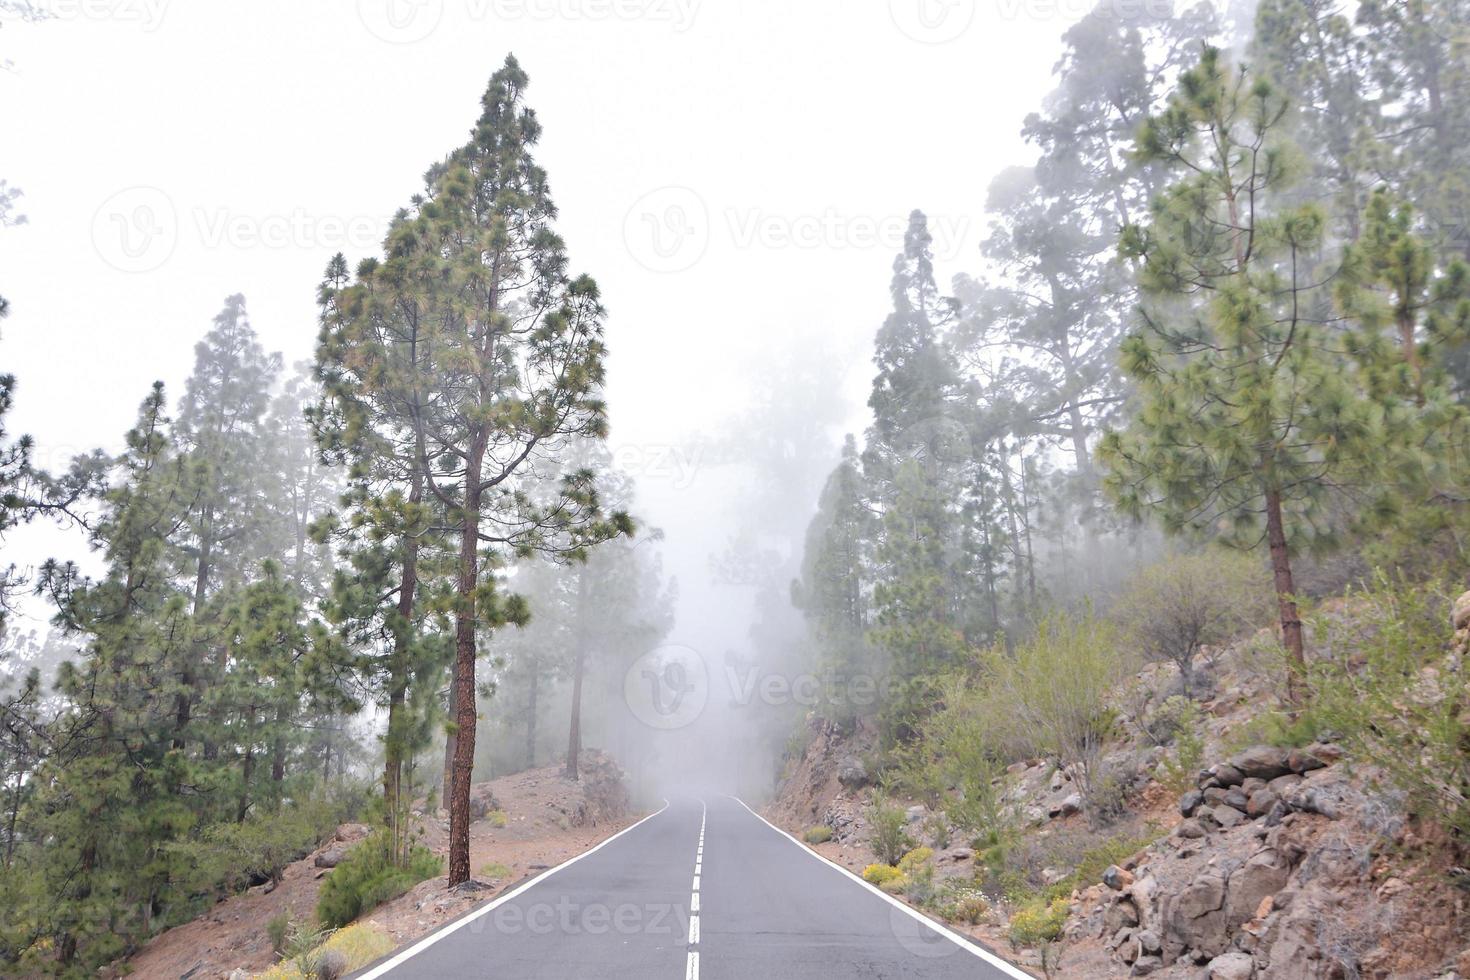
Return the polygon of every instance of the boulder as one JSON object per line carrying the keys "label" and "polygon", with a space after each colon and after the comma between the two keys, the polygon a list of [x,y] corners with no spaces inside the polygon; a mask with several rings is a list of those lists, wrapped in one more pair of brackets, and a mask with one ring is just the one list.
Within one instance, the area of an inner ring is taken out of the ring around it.
{"label": "boulder", "polygon": [[1262,788],[1253,793],[1249,798],[1246,809],[1247,815],[1253,819],[1266,816],[1279,801],[1279,797],[1268,788]]}
{"label": "boulder", "polygon": [[1210,813],[1216,822],[1224,829],[1230,829],[1245,821],[1246,817],[1242,810],[1226,804],[1221,804],[1211,809]]}
{"label": "boulder", "polygon": [[1298,784],[1302,781],[1302,777],[1295,773],[1290,773],[1271,780],[1267,783],[1267,787],[1279,796],[1284,794],[1290,788]]}
{"label": "boulder", "polygon": [[1265,788],[1267,782],[1257,777],[1250,777],[1243,780],[1240,786],[1241,791],[1248,797],[1259,789]]}
{"label": "boulder", "polygon": [[1285,887],[1290,874],[1290,862],[1276,850],[1268,848],[1255,854],[1229,876],[1224,907],[1227,925],[1233,928],[1253,919],[1266,898],[1273,897]]}
{"label": "boulder", "polygon": [[1134,882],[1134,877],[1132,873],[1115,865],[1111,865],[1102,873],[1102,883],[1114,891],[1122,891]]}
{"label": "boulder", "polygon": [[1179,811],[1183,817],[1191,817],[1204,801],[1203,793],[1198,790],[1192,790],[1181,795],[1179,803]]}
{"label": "boulder", "polygon": [[346,848],[333,847],[323,851],[316,856],[313,863],[316,868],[335,868],[346,856]]}
{"label": "boulder", "polygon": [[1143,976],[1151,974],[1163,966],[1161,958],[1153,955],[1141,956],[1134,962],[1131,973],[1135,976]]}
{"label": "boulder", "polygon": [[1287,763],[1293,773],[1302,774],[1324,768],[1328,764],[1309,750],[1293,749],[1287,754]]}
{"label": "boulder", "polygon": [[1174,832],[1176,836],[1186,839],[1196,839],[1203,838],[1207,832],[1198,820],[1190,818],[1184,820],[1176,827]]}
{"label": "boulder", "polygon": [[1216,781],[1217,785],[1223,788],[1227,788],[1241,784],[1244,778],[1252,774],[1241,769],[1239,765],[1233,761],[1229,763],[1223,763],[1212,767],[1208,772]]}
{"label": "boulder", "polygon": [[1240,811],[1245,812],[1248,804],[1248,796],[1238,786],[1231,789],[1226,793],[1222,802],[1226,805]]}
{"label": "boulder", "polygon": [[1250,955],[1239,951],[1230,951],[1214,958],[1206,966],[1208,980],[1250,980],[1254,972],[1254,963]]}
{"label": "boulder", "polygon": [[1083,805],[1083,801],[1080,793],[1072,793],[1061,800],[1053,803],[1048,807],[1048,816],[1055,818],[1069,816],[1081,812]]}
{"label": "boulder", "polygon": [[1165,924],[1167,937],[1184,949],[1195,949],[1208,956],[1214,956],[1224,952],[1227,940],[1224,907],[1226,888],[1225,881],[1217,874],[1206,872],[1198,876],[1177,894],[1165,900]]}
{"label": "boulder", "polygon": [[866,784],[869,779],[869,773],[861,760],[853,755],[840,759],[837,776],[840,784],[850,789],[858,788]]}
{"label": "boulder", "polygon": [[1247,777],[1255,777],[1268,781],[1293,771],[1289,764],[1287,751],[1273,746],[1257,745],[1245,750],[1230,760],[1230,765]]}

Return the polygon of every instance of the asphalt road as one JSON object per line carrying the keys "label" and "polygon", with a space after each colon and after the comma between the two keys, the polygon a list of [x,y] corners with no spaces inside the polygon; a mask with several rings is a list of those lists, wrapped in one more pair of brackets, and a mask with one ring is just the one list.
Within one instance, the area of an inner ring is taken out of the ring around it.
{"label": "asphalt road", "polygon": [[1018,978],[1028,975],[938,926],[817,856],[730,797],[677,801],[590,851],[493,900],[405,950],[358,974],[359,980],[451,980],[457,978],[672,980],[783,980],[787,978],[929,980]]}

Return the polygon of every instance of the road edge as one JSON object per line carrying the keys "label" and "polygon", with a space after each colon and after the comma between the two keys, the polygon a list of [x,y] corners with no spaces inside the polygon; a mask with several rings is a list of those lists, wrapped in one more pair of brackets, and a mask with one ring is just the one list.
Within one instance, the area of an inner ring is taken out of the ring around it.
{"label": "road edge", "polygon": [[370,964],[351,976],[351,980],[376,980],[420,953],[440,940],[570,866],[597,851],[668,810],[670,803],[664,798],[662,807],[588,849],[549,869],[523,882],[507,892],[470,911],[376,964]]}
{"label": "road edge", "polygon": [[996,969],[1018,980],[1035,980],[1034,975],[1003,959],[934,919],[876,887],[848,869],[830,860],[798,840],[791,834],[772,823],[737,796],[729,796],[768,827],[788,840],[804,853],[838,871],[857,884],[922,924],[927,926]]}

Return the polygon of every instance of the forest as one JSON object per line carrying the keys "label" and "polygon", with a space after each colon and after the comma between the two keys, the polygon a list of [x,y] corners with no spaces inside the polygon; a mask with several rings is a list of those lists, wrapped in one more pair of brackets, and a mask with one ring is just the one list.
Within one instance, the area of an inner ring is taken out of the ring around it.
{"label": "forest", "polygon": [[[758,463],[750,518],[710,573],[755,595],[748,646],[770,671],[817,678],[819,695],[743,722],[773,789],[812,717],[877,734],[870,768],[884,795],[958,799],[949,818],[963,833],[1001,847],[1002,806],[989,789],[1020,758],[1052,756],[1080,788],[1086,817],[1103,827],[1123,804],[1097,757],[1108,737],[1106,693],[1147,660],[1177,663],[1183,702],[1205,697],[1194,654],[1250,626],[1271,627],[1272,724],[1300,739],[1333,727],[1377,750],[1455,766],[1448,786],[1406,766],[1414,813],[1469,833],[1470,719],[1451,710],[1420,752],[1387,740],[1392,726],[1348,728],[1345,681],[1313,653],[1312,609],[1363,584],[1398,597],[1465,587],[1470,510],[1470,10],[1462,0],[1262,0],[1256,7],[1200,5],[1125,16],[1106,0],[1066,30],[1045,98],[1016,112],[1031,160],[986,177],[983,240],[966,273],[940,283],[927,213],[914,209],[891,269],[891,308],[850,327],[872,342],[866,427],[829,446],[822,421],[775,411],[733,424],[717,451],[738,460],[768,439],[794,441],[796,465],[827,473],[814,500]],[[25,377],[0,377],[0,536],[52,523],[86,549],[32,566],[0,559],[5,636],[0,655],[0,975],[91,976],[224,898],[273,879],[348,819],[375,828],[348,875],[334,871],[317,916],[336,927],[429,877],[471,883],[472,784],[549,764],[575,781],[587,746],[633,766],[659,737],[626,717],[625,672],[674,637],[680,590],[660,560],[665,534],[608,446],[609,311],[560,236],[527,69],[509,54],[490,79],[466,143],[433,161],[372,254],[335,254],[316,283],[315,357],[291,365],[261,344],[242,295],[230,295],[199,338],[183,388],[139,390],[135,417],[95,421],[124,447],[48,465],[5,417],[28,393]],[[822,385],[810,353],[766,366],[770,406]],[[444,807],[450,829],[444,860],[419,843],[418,815]],[[777,508],[797,548],[763,552],[750,529]],[[24,219],[20,190],[0,181],[0,235]],[[1358,704],[1396,704],[1379,688]]]}

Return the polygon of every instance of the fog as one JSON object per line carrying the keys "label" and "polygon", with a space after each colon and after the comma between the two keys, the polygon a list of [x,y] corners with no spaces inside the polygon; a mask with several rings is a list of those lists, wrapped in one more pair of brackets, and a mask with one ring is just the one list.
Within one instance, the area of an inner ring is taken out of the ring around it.
{"label": "fog", "polygon": [[[196,342],[224,296],[242,291],[263,345],[290,363],[310,358],[316,336],[315,288],[330,255],[376,256],[390,215],[415,191],[423,167],[463,138],[488,73],[513,51],[531,78],[529,98],[545,128],[538,157],[549,173],[573,267],[598,278],[606,305],[611,463],[635,483],[634,511],[676,596],[672,623],[645,665],[591,667],[586,745],[616,747],[642,803],[695,787],[760,797],[772,790],[787,742],[814,705],[815,660],[789,591],[800,572],[804,537],[845,436],[868,428],[874,334],[891,307],[890,274],[914,208],[927,214],[937,281],[986,273],[987,187],[992,175],[1036,156],[1020,137],[1022,123],[1050,88],[1062,32],[1086,10],[1065,4],[892,1],[885,5],[666,2],[554,3],[358,2],[356,10],[276,2],[241,9],[159,0],[57,3],[46,20],[6,24],[0,94],[11,132],[47,134],[8,143],[3,170],[28,221],[0,235],[0,258],[13,311],[4,328],[5,367],[21,379],[13,429],[34,435],[40,464],[54,467],[94,445],[114,451],[138,400],[156,378],[177,398]],[[677,661],[699,676],[701,709],[669,728],[615,693]],[[56,555],[96,568],[78,533],[35,523],[9,536],[10,555],[24,567]],[[565,727],[566,678],[547,679],[544,733]],[[1108,554],[1076,554],[1071,560],[1117,571]],[[499,692],[482,705],[491,725],[507,699]],[[49,611],[33,600],[21,608],[34,627]],[[1097,583],[1056,590],[1061,600],[1079,599]],[[382,725],[372,710],[359,721],[361,738]],[[488,766],[515,765],[490,748]],[[1077,583],[1096,578],[1078,564]]]}

